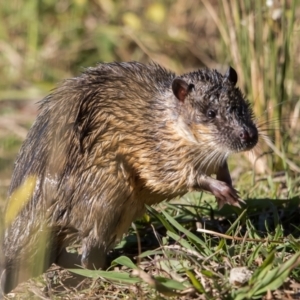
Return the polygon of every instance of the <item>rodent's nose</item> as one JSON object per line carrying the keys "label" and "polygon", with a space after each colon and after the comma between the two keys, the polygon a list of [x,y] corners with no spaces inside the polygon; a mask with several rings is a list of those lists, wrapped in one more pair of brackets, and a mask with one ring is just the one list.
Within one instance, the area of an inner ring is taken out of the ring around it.
{"label": "rodent's nose", "polygon": [[249,135],[247,131],[243,129],[240,133],[240,138],[244,141],[248,141],[250,137],[249,136]]}
{"label": "rodent's nose", "polygon": [[252,128],[246,128],[248,129],[243,128],[239,135],[242,141],[244,142],[248,142],[254,140],[258,139],[257,138],[257,130]]}

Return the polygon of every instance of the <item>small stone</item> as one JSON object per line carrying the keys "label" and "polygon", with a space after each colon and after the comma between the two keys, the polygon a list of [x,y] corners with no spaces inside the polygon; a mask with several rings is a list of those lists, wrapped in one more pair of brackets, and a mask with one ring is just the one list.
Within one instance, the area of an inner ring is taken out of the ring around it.
{"label": "small stone", "polygon": [[240,286],[245,284],[251,277],[253,272],[251,271],[246,267],[237,267],[239,268],[235,268],[231,269],[230,274],[230,276],[229,280],[232,285]]}

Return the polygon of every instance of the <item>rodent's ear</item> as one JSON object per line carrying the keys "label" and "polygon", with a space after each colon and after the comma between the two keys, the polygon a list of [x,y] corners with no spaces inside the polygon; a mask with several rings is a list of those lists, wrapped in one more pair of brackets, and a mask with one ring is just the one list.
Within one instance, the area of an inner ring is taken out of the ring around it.
{"label": "rodent's ear", "polygon": [[238,76],[235,70],[230,66],[224,76],[224,80],[229,82],[234,85],[236,85],[236,84],[238,80]]}
{"label": "rodent's ear", "polygon": [[186,97],[194,86],[193,84],[188,84],[187,82],[180,78],[176,78],[173,80],[172,87],[173,92],[177,99],[181,101],[183,103]]}

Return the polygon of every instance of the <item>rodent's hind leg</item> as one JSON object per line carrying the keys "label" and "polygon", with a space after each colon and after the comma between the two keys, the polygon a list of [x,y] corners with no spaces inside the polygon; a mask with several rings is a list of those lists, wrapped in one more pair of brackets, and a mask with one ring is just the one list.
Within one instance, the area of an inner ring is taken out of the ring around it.
{"label": "rodent's hind leg", "polygon": [[85,268],[92,269],[104,269],[106,266],[106,257],[107,255],[105,249],[100,247],[95,246],[91,246],[88,242],[87,238],[83,238],[82,243],[81,254],[77,253],[77,251],[73,252],[67,251],[68,244],[63,244],[60,249],[56,259],[55,263],[60,266],[67,269],[70,268],[78,268],[81,266]]}
{"label": "rodent's hind leg", "polygon": [[100,246],[98,247],[89,245],[88,240],[84,238],[82,245],[81,265],[86,268],[89,269],[104,269],[106,266],[106,262],[107,252],[105,248]]}
{"label": "rodent's hind leg", "polygon": [[66,248],[62,248],[59,253],[56,259],[55,263],[61,267],[68,269],[69,268],[79,268],[77,267],[81,265],[81,256],[76,253],[70,252],[68,252]]}

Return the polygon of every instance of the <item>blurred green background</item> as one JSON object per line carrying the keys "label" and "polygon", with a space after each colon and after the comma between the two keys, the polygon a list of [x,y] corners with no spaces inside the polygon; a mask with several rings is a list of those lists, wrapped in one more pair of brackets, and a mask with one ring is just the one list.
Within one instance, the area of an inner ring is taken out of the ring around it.
{"label": "blurred green background", "polygon": [[253,163],[260,157],[260,163],[255,165],[256,171],[270,174],[283,170],[291,172],[296,177],[299,171],[300,160],[299,156],[300,144],[299,139],[300,53],[300,8],[297,0],[264,1],[194,0],[160,1],[130,0],[126,1],[110,0],[22,0],[11,0],[0,3],[0,200],[5,198],[14,161],[21,143],[36,115],[38,107],[35,103],[46,95],[60,80],[80,74],[84,67],[92,66],[99,62],[122,61],[136,60],[142,62],[154,61],[169,69],[179,73],[202,67],[214,68],[224,72],[230,64],[237,70],[239,77],[238,85],[253,104],[261,132],[270,136],[271,145],[266,147],[263,143],[249,160]]}

